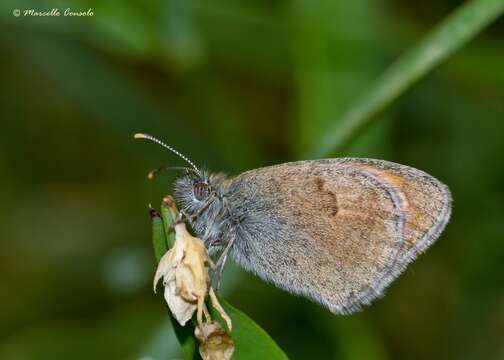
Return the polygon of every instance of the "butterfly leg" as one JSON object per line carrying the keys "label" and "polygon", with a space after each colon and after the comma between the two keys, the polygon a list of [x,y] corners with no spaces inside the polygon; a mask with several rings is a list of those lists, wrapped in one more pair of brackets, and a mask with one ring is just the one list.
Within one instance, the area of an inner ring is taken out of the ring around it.
{"label": "butterfly leg", "polygon": [[229,240],[216,263],[215,268],[215,270],[217,274],[217,290],[221,289],[220,288],[223,271],[225,263],[226,263],[229,252],[234,242],[235,238],[235,233],[232,229],[231,231],[231,235],[232,234]]}

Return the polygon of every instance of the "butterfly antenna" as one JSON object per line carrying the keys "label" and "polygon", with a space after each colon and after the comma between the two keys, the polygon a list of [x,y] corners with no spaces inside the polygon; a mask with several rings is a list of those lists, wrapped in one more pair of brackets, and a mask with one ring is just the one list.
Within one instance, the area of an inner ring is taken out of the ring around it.
{"label": "butterfly antenna", "polygon": [[135,140],[136,139],[146,139],[154,142],[164,147],[172,152],[187,162],[195,171],[199,173],[199,169],[194,165],[194,163],[181,153],[175,149],[150,135],[141,133],[138,133],[134,135]]}
{"label": "butterfly antenna", "polygon": [[199,175],[199,172],[196,171],[192,168],[180,166],[171,166],[169,167],[161,167],[154,169],[148,173],[148,179],[152,179],[158,175],[161,172],[169,170],[184,170],[188,172],[192,172],[196,174],[197,175]]}

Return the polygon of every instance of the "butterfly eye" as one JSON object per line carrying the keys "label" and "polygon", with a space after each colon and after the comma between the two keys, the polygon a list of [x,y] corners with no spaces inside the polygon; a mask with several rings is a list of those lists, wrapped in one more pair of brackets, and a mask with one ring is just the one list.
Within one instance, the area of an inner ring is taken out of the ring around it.
{"label": "butterfly eye", "polygon": [[207,183],[202,181],[198,181],[200,182],[195,183],[193,187],[193,189],[194,197],[199,201],[201,201],[207,198],[209,194],[209,187]]}

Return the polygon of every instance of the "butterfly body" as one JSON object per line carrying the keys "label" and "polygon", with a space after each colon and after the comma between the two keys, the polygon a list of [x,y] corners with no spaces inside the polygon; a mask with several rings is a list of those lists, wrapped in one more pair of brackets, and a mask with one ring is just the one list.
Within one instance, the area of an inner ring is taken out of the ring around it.
{"label": "butterfly body", "polygon": [[[233,258],[246,269],[288,291],[311,298],[328,307],[332,312],[345,314],[353,312],[382,294],[385,289],[405,268],[413,260],[437,239],[449,219],[451,208],[451,198],[448,188],[436,179],[420,170],[386,161],[357,158],[334,159],[299,161],[251,170],[229,179],[221,175],[201,174],[200,177],[188,174],[178,179],[175,188],[175,195],[184,212],[188,215],[196,234],[203,239],[211,254],[228,246]],[[196,196],[202,193],[201,186],[208,186],[207,197]]]}

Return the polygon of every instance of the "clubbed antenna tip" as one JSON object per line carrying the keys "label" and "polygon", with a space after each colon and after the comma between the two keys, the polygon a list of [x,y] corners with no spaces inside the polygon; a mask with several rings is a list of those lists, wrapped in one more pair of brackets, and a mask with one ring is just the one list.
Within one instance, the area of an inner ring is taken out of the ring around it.
{"label": "clubbed antenna tip", "polygon": [[194,164],[194,163],[181,153],[175,149],[150,135],[142,133],[137,133],[133,135],[135,139],[144,139],[152,141],[164,147],[172,152],[181,158],[185,161],[197,172],[199,172],[199,170]]}

